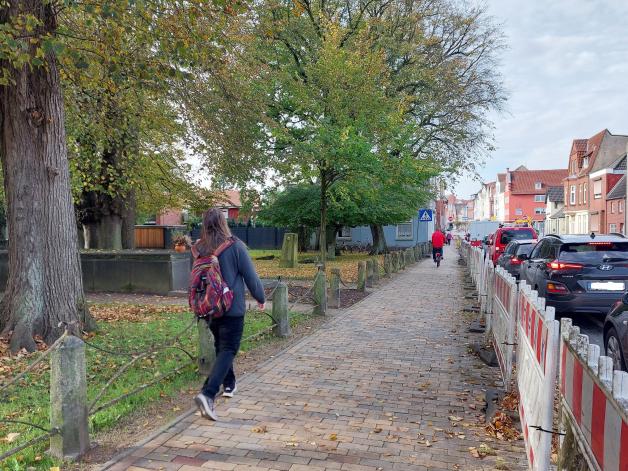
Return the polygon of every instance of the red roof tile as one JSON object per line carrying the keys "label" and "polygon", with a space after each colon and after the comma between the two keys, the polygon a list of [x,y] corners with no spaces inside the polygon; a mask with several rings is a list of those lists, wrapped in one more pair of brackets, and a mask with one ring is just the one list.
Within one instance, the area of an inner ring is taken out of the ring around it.
{"label": "red roof tile", "polygon": [[[562,186],[562,180],[568,176],[568,169],[552,169],[550,170],[530,170],[520,171],[516,170],[511,172],[512,184],[511,192],[514,194],[545,194],[548,188],[554,186]],[[535,185],[538,181],[542,183],[542,190],[535,189]]]}

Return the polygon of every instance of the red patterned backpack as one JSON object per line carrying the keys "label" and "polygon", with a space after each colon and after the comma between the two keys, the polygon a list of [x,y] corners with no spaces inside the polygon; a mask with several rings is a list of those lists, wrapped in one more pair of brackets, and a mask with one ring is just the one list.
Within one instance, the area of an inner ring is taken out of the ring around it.
{"label": "red patterned backpack", "polygon": [[225,250],[235,243],[234,238],[229,238],[218,247],[213,254],[203,257],[200,256],[195,259],[190,276],[190,283],[188,296],[189,302],[189,306],[198,318],[210,319],[220,317],[230,309],[233,301],[233,292],[226,283],[222,276],[218,256]]}

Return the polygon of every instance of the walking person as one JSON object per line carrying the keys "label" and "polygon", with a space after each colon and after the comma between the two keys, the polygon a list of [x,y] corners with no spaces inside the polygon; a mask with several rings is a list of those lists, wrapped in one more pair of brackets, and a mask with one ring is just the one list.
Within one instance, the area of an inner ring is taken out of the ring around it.
{"label": "walking person", "polygon": [[[225,217],[220,210],[213,208],[205,212],[203,218],[201,238],[192,248],[192,253],[195,259],[195,266],[210,267],[205,274],[209,273],[203,281],[207,283],[204,287],[210,293],[215,279],[208,280],[213,275],[223,284],[218,287],[223,292],[216,294],[220,299],[219,305],[225,308],[225,312],[220,312],[220,307],[212,309],[209,315],[199,321],[208,322],[215,341],[216,358],[212,370],[195,400],[202,416],[211,420],[217,420],[215,408],[215,399],[222,385],[224,397],[233,397],[237,389],[236,378],[233,367],[233,361],[239,350],[244,326],[245,307],[245,285],[257,303],[260,310],[265,308],[265,295],[263,286],[244,243],[232,236]],[[197,296],[197,301],[193,300],[193,285],[190,289],[190,304],[198,315],[199,303],[207,299],[204,288],[202,292],[203,300]],[[213,260],[212,255],[218,258],[219,266],[210,266]],[[209,272],[217,269],[217,276]]]}
{"label": "walking person", "polygon": [[442,259],[443,251],[443,247],[445,243],[445,237],[442,231],[436,229],[432,235],[431,241],[432,239],[433,259],[436,264],[437,260],[436,256],[438,252]]}
{"label": "walking person", "polygon": [[451,232],[447,232],[446,239],[448,247],[450,244],[451,246],[451,241],[453,236],[452,236]]}

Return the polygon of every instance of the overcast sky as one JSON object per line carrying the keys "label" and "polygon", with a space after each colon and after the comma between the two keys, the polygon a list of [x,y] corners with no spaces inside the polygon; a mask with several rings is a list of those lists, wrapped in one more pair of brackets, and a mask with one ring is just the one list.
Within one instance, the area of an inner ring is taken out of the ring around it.
{"label": "overcast sky", "polygon": [[[497,149],[480,173],[484,181],[493,181],[497,172],[523,164],[530,169],[566,168],[571,143],[574,138],[588,138],[606,127],[612,134],[628,134],[628,0],[488,0],[489,11],[497,23],[502,24],[509,49],[504,52],[502,70],[509,97],[506,114],[495,118],[495,140]],[[480,188],[480,183],[466,178],[457,185],[456,192],[459,197],[467,198]]]}

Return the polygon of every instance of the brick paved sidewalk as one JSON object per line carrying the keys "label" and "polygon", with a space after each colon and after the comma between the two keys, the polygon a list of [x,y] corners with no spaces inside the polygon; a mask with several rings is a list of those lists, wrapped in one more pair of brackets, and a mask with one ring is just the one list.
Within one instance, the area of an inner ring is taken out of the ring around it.
{"label": "brick paved sidewalk", "polygon": [[[526,469],[522,442],[493,441],[483,432],[483,391],[498,379],[498,371],[485,366],[468,351],[468,343],[475,338],[465,330],[468,322],[460,313],[462,295],[461,274],[454,248],[446,247],[444,263],[438,270],[429,259],[411,267],[313,334],[271,360],[241,381],[236,397],[217,406],[220,422],[212,423],[192,413],[106,470],[156,469],[185,471],[202,470],[373,471],[380,470],[461,470]],[[481,459],[472,456],[468,447],[479,447],[482,442],[497,453]]]}

